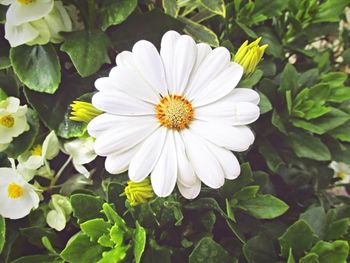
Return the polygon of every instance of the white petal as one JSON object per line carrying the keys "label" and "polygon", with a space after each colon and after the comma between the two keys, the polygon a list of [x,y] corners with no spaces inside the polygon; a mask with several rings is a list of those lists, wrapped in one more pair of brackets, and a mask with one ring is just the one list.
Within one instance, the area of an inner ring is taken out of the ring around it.
{"label": "white petal", "polygon": [[219,74],[229,65],[230,59],[230,52],[226,48],[222,47],[218,47],[209,53],[204,60],[200,65],[198,69],[193,75],[190,82],[185,94],[188,99],[192,100],[197,97],[197,96],[200,91],[204,87]]}
{"label": "white petal", "polygon": [[121,125],[103,132],[96,140],[94,144],[94,149],[97,154],[101,156],[106,156],[116,152],[122,152],[127,150],[131,148],[145,139],[159,127],[159,122],[154,119],[150,118],[149,119],[145,118],[144,119],[140,118],[140,120],[130,123],[126,125]]}
{"label": "white petal", "polygon": [[110,77],[101,77],[96,80],[94,86],[95,84],[96,89],[102,92],[110,92],[108,93],[120,91],[117,86],[115,81]]}
{"label": "white petal", "polygon": [[212,188],[217,188],[221,187],[224,183],[224,174],[221,166],[215,157],[204,144],[203,139],[192,133],[191,129],[184,129],[181,133],[186,148],[186,152],[193,167],[197,176],[198,176],[203,183]]}
{"label": "white petal", "polygon": [[130,116],[141,115],[155,115],[155,105],[142,101],[123,92],[117,91],[113,92],[99,92],[94,95],[92,99],[92,104],[97,108],[105,112],[118,115],[126,115]]}
{"label": "white petal", "polygon": [[210,103],[216,101],[230,93],[236,86],[240,80],[243,74],[243,69],[238,63],[231,62],[229,66],[224,70],[214,79],[207,85],[203,87],[200,91],[198,91],[197,95],[193,100],[193,105],[196,107]]}
{"label": "white petal", "polygon": [[112,154],[108,156],[107,157],[105,163],[105,167],[108,172],[112,174],[119,174],[124,172],[127,170],[132,159],[141,146],[138,145],[124,152]]}
{"label": "white petal", "polygon": [[259,107],[252,103],[248,102],[231,102],[227,100],[220,100],[213,103],[197,108],[196,107],[195,115],[196,119],[208,121],[216,121],[223,122],[230,125],[244,125],[249,124],[255,121],[260,116],[260,111]]}
{"label": "white petal", "polygon": [[224,147],[230,150],[239,152],[246,151],[249,147],[254,141],[254,136],[251,130],[246,126],[231,126],[216,122],[193,121],[191,124],[191,129],[197,134],[210,141],[218,146]]}
{"label": "white petal", "polygon": [[151,174],[151,181],[153,189],[156,195],[160,197],[165,197],[171,194],[175,186],[177,177],[177,160],[176,151],[173,133],[172,131],[168,131],[166,140],[164,145],[160,156]]}
{"label": "white petal", "polygon": [[193,168],[186,154],[186,150],[182,138],[178,132],[174,132],[174,137],[177,151],[178,169],[178,182],[182,185],[186,187],[190,187],[198,181],[198,177],[196,176]]}
{"label": "white petal", "polygon": [[166,132],[167,134],[167,129],[160,127],[150,136],[143,142],[140,148],[136,153],[132,159],[130,163],[129,170],[129,176],[132,181],[139,182],[143,180],[150,174],[159,158],[165,142]]}
{"label": "white petal", "polygon": [[176,43],[177,40],[180,36],[180,34],[174,31],[169,31],[163,35],[161,42],[161,46],[160,53],[164,67],[166,78],[168,88],[171,93],[174,92],[175,84],[174,79],[173,81],[174,61],[174,55]]}
{"label": "white petal", "polygon": [[57,137],[54,131],[51,131],[45,139],[42,146],[42,154],[43,158],[48,159],[46,160],[51,160],[58,155],[59,151],[59,142]]}
{"label": "white petal", "polygon": [[10,5],[11,4],[15,1],[17,0],[0,0],[0,4],[3,5]]}
{"label": "white petal", "polygon": [[196,198],[199,194],[201,189],[201,181],[197,178],[195,183],[194,184],[190,186],[186,186],[182,184],[178,181],[177,184],[179,190],[182,196],[186,198],[187,199],[192,199]]}
{"label": "white petal", "polygon": [[188,83],[190,75],[196,60],[196,55],[197,51],[196,48],[196,44],[192,38],[186,35],[182,35],[182,36],[178,38],[176,44],[174,54],[173,79],[174,77],[174,87],[167,87],[171,90],[176,94],[182,94],[186,87]]}
{"label": "white petal", "polygon": [[195,64],[193,68],[193,73],[191,74],[195,74],[195,73],[198,69],[201,64],[204,60],[210,53],[212,50],[210,46],[208,44],[204,43],[201,43],[197,44],[197,51],[196,60]]}
{"label": "white petal", "polygon": [[20,25],[28,22],[37,20],[43,17],[49,13],[53,8],[54,4],[54,0],[36,0],[31,3],[27,4],[22,4],[16,1],[11,4],[7,12],[6,16],[6,20],[12,24],[15,25]]}
{"label": "white petal", "polygon": [[119,53],[116,58],[116,62],[117,66],[121,66],[125,68],[134,69],[135,69],[135,65],[134,64],[132,52],[128,51],[124,51],[120,53]]}
{"label": "white petal", "polygon": [[143,78],[148,82],[157,93],[163,96],[167,96],[167,86],[165,76],[164,67],[160,56],[157,50],[154,45],[150,42],[145,40],[139,40],[133,47],[132,51],[135,64]]}
{"label": "white petal", "polygon": [[5,37],[9,42],[12,48],[13,47],[19,46],[21,45],[31,41],[38,37],[39,33],[35,28],[28,23],[26,23],[16,26],[6,21],[5,26]]}
{"label": "white petal", "polygon": [[229,100],[233,102],[250,102],[256,105],[258,105],[260,100],[260,96],[259,96],[258,92],[255,91],[251,89],[243,88],[236,88],[226,97],[224,97],[228,100]]}
{"label": "white petal", "polygon": [[234,179],[238,177],[240,173],[240,165],[237,159],[233,153],[221,147],[219,147],[214,144],[207,141],[205,141],[206,144],[208,148],[214,155],[220,164],[223,169],[225,176],[225,178],[230,179]]}
{"label": "white petal", "polygon": [[139,73],[132,69],[121,67],[115,67],[111,70],[110,75],[111,80],[116,87],[121,91],[145,101],[157,104],[160,98],[158,94],[152,88],[142,77]]}

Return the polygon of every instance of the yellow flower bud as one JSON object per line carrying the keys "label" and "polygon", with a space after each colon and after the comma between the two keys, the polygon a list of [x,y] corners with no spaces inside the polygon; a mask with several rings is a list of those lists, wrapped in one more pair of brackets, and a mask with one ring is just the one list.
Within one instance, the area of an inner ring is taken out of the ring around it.
{"label": "yellow flower bud", "polygon": [[135,206],[144,203],[146,203],[155,196],[152,188],[151,183],[149,178],[146,178],[146,179],[140,182],[138,182],[128,181],[128,183],[124,190],[124,195],[125,195],[132,206]]}
{"label": "yellow flower bud", "polygon": [[88,123],[94,118],[102,113],[103,112],[97,109],[90,103],[82,101],[72,101],[74,102],[70,105],[72,109],[70,118],[68,119],[79,122],[84,122]]}
{"label": "yellow flower bud", "polygon": [[261,37],[260,37],[253,42],[249,44],[248,45],[248,41],[245,41],[238,50],[234,57],[234,61],[242,66],[244,70],[244,73],[246,76],[252,74],[255,70],[263,55],[265,50],[268,46],[267,44],[263,45],[264,46],[259,46],[259,42],[261,41]]}

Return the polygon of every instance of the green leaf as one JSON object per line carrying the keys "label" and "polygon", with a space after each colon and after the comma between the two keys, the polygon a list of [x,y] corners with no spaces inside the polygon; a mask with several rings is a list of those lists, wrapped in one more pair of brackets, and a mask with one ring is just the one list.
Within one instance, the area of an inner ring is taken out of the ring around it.
{"label": "green leaf", "polygon": [[127,247],[123,246],[117,246],[111,250],[103,253],[102,259],[97,262],[98,263],[107,263],[116,262],[120,262],[126,257],[126,253]]}
{"label": "green leaf", "polygon": [[35,141],[35,139],[39,132],[39,121],[37,113],[31,109],[28,109],[28,111],[26,115],[27,117],[27,121],[30,127],[29,131],[24,132],[24,133],[17,137],[13,140],[5,151],[5,152],[8,156],[9,157],[13,158],[17,158],[19,155],[28,150],[32,147]]}
{"label": "green leaf", "polygon": [[76,31],[64,34],[65,38],[65,42],[61,46],[61,50],[67,53],[71,59],[74,65],[78,72],[82,77],[86,77],[91,75],[99,70],[101,66],[105,63],[111,63],[108,54],[108,48],[110,45],[110,41],[108,37],[104,32],[98,30],[92,31],[84,30],[82,31]]}
{"label": "green leaf", "polygon": [[191,36],[198,42],[203,42],[215,47],[219,46],[219,40],[217,36],[212,30],[205,26],[198,23],[194,22],[191,20],[183,17],[179,17],[179,20],[185,24],[186,24],[184,31]]}
{"label": "green leaf", "polygon": [[17,259],[13,261],[10,262],[12,263],[40,263],[64,263],[64,261],[60,258],[58,256],[52,255],[32,255],[28,256],[25,256]]}
{"label": "green leaf", "polygon": [[259,104],[260,110],[260,114],[264,114],[271,111],[273,108],[271,103],[267,96],[265,95],[261,92],[259,92],[260,100]]}
{"label": "green leaf", "polygon": [[286,135],[287,135],[287,131],[282,119],[279,113],[274,109],[272,113],[272,117],[271,122],[280,132]]}
{"label": "green leaf", "polygon": [[262,142],[259,148],[259,151],[264,158],[268,167],[271,171],[276,172],[279,168],[280,166],[284,164],[284,162],[277,151],[268,141],[263,141],[265,142]]}
{"label": "green leaf", "polygon": [[313,19],[312,21],[313,23],[330,22],[338,22],[339,20],[339,16],[344,12],[344,8],[349,4],[348,0],[339,0],[335,1],[331,0],[328,0],[320,5],[317,13]]}
{"label": "green leaf", "polygon": [[75,194],[70,197],[70,199],[73,211],[73,215],[78,219],[78,223],[80,224],[88,220],[96,218],[101,218],[102,216],[101,212],[100,212],[102,209],[103,201],[100,197],[84,194]]}
{"label": "green leaf", "polygon": [[290,248],[292,249],[294,256],[298,257],[311,248],[314,243],[316,238],[308,224],[303,220],[298,220],[288,228],[285,232],[279,239],[280,244],[281,248],[281,253],[284,257],[288,257]]}
{"label": "green leaf", "polygon": [[149,246],[146,250],[143,259],[143,263],[171,263],[171,256],[173,252],[169,248],[165,247],[159,246],[154,239],[150,239]]}
{"label": "green leaf", "polygon": [[210,11],[223,17],[227,16],[226,15],[226,9],[225,4],[223,0],[200,0],[200,3],[206,8]]}
{"label": "green leaf", "polygon": [[109,222],[113,223],[111,224],[116,224],[117,226],[125,229],[126,227],[126,225],[124,219],[118,215],[114,209],[107,203],[104,203],[102,207],[103,209],[103,211],[107,218]]}
{"label": "green leaf", "polygon": [[298,157],[306,158],[321,161],[326,161],[331,160],[331,155],[329,150],[325,144],[319,139],[310,135],[305,134],[291,133],[290,136],[290,140],[291,146],[293,150]]}
{"label": "green leaf", "polygon": [[179,9],[178,5],[177,4],[177,0],[162,0],[162,5],[165,12],[167,14],[173,17],[177,17]]}
{"label": "green leaf", "polygon": [[347,258],[349,253],[349,245],[347,241],[339,240],[338,240],[331,243],[323,241],[319,241],[311,250],[310,252],[312,252],[318,255],[318,262],[321,263],[327,263],[331,262],[338,263],[343,263],[347,262]]}
{"label": "green leaf", "polygon": [[109,27],[113,25],[117,25],[121,23],[126,20],[129,15],[133,12],[137,5],[137,0],[117,0],[119,1],[111,0],[107,0],[102,2],[102,5],[100,11],[101,23],[101,27],[104,32],[108,27]]}
{"label": "green leaf", "polygon": [[305,221],[309,225],[313,232],[319,236],[320,238],[324,238],[327,222],[326,214],[323,207],[312,207],[310,208],[300,215],[299,219],[301,219]]}
{"label": "green leaf", "polygon": [[146,244],[146,232],[144,228],[136,221],[136,227],[133,238],[134,242],[134,255],[135,263],[139,263],[141,262],[141,258],[145,248]]}
{"label": "green leaf", "polygon": [[277,262],[278,257],[274,247],[274,245],[271,239],[271,238],[265,236],[260,234],[248,240],[243,246],[243,252],[245,257],[249,263],[275,262]]}
{"label": "green leaf", "polygon": [[92,241],[96,241],[103,235],[109,233],[109,228],[111,228],[111,224],[105,221],[101,218],[96,218],[83,222],[85,223],[80,224],[80,227],[83,233],[90,237],[91,242]]}
{"label": "green leaf", "polygon": [[280,15],[284,9],[288,6],[288,2],[283,0],[275,0],[271,2],[272,1],[266,0],[257,0],[253,3],[255,3],[254,14],[254,16],[260,15],[262,14],[268,17],[272,17]]}
{"label": "green leaf", "polygon": [[208,263],[225,262],[230,262],[231,258],[230,254],[219,244],[215,242],[212,238],[208,237],[203,237],[198,243],[192,252],[189,257],[189,263],[195,263],[204,262]]}
{"label": "green leaf", "polygon": [[295,263],[295,260],[293,254],[292,249],[289,250],[289,254],[288,258],[287,263]]}
{"label": "green leaf", "polygon": [[244,187],[233,195],[233,198],[239,200],[246,200],[250,199],[255,198],[258,192],[260,187],[256,185],[251,185],[253,186],[248,186]]}
{"label": "green leaf", "polygon": [[271,195],[267,194],[268,195],[258,195],[253,198],[245,200],[239,200],[237,207],[247,212],[253,216],[259,219],[272,219],[282,215],[290,208],[286,203],[279,199]]}
{"label": "green leaf", "polygon": [[304,257],[300,258],[299,263],[319,263],[319,258],[317,254],[311,252],[311,253],[306,254]]}
{"label": "green leaf", "polygon": [[325,239],[328,240],[333,240],[341,238],[347,234],[350,224],[350,219],[348,218],[344,218],[333,222],[327,226],[327,230],[325,235]]}
{"label": "green leaf", "polygon": [[6,238],[6,224],[5,220],[1,215],[0,218],[0,255],[4,247]]}
{"label": "green leaf", "polygon": [[218,203],[214,198],[206,197],[205,198],[201,198],[193,201],[185,205],[185,209],[194,210],[200,210],[198,211],[205,210],[213,210],[217,212],[226,219],[227,216]]}
{"label": "green leaf", "polygon": [[66,246],[60,255],[64,260],[73,263],[96,263],[102,257],[102,253],[105,249],[97,243],[90,241],[89,237],[80,232],[72,237],[68,242]]}
{"label": "green leaf", "polygon": [[280,90],[282,91],[286,91],[290,90],[293,94],[297,91],[298,87],[299,74],[298,73],[293,65],[288,63],[285,67],[282,73],[281,72],[280,83]]}
{"label": "green leaf", "polygon": [[38,45],[33,46],[23,45],[10,49],[10,57],[13,68],[20,80],[30,89],[35,91],[53,94],[58,89],[61,79],[61,69],[58,57],[54,48],[51,44],[42,46]]}
{"label": "green leaf", "polygon": [[259,82],[263,75],[263,71],[259,69],[253,73],[253,74],[246,78],[241,81],[240,80],[239,87],[242,88],[250,88],[254,86]]}

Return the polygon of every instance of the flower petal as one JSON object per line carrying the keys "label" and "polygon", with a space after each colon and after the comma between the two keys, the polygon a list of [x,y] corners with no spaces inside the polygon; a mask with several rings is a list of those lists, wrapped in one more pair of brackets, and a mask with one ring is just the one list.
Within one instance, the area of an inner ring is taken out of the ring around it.
{"label": "flower petal", "polygon": [[164,67],[160,56],[157,50],[154,45],[150,42],[145,40],[140,40],[134,45],[132,50],[134,59],[135,65],[144,79],[146,80],[157,93],[163,95],[161,96],[165,96],[168,94],[167,89],[167,85],[165,77]]}
{"label": "flower petal", "polygon": [[125,172],[128,168],[131,161],[131,160],[140,148],[140,144],[124,152],[112,154],[108,156],[107,157],[105,163],[105,167],[108,172],[112,174],[119,174]]}
{"label": "flower petal", "polygon": [[108,113],[119,115],[135,116],[136,115],[155,115],[155,105],[142,101],[123,92],[115,91],[111,93],[107,92],[99,92],[94,95],[92,99],[92,103],[96,108]]}
{"label": "flower petal", "polygon": [[186,198],[187,199],[192,199],[196,198],[199,194],[201,189],[201,181],[197,178],[195,183],[194,184],[190,186],[186,186],[182,184],[178,181],[177,184],[179,190],[182,196]]}
{"label": "flower petal", "polygon": [[186,152],[191,163],[194,169],[196,174],[203,183],[212,188],[217,188],[221,187],[224,183],[224,174],[221,166],[215,157],[205,145],[202,138],[193,133],[191,127],[190,129],[186,129],[181,132],[182,137],[186,148]]}
{"label": "flower petal", "polygon": [[20,25],[29,22],[37,20],[43,17],[49,13],[53,8],[54,4],[54,0],[37,0],[27,4],[22,4],[17,1],[16,1],[12,3],[7,11],[6,16],[6,20],[13,25]]}
{"label": "flower petal", "polygon": [[6,22],[5,25],[5,37],[9,42],[11,46],[12,47],[16,47],[31,41],[38,37],[39,33],[35,28],[28,23],[16,26],[11,24],[10,22]]}
{"label": "flower petal", "polygon": [[258,92],[255,91],[251,89],[245,88],[235,88],[229,95],[224,98],[232,102],[250,102],[256,105],[258,105],[260,100],[260,96],[259,96]]}
{"label": "flower petal", "polygon": [[135,70],[136,68],[134,63],[133,58],[132,52],[128,51],[124,51],[120,53],[119,53],[116,58],[116,62],[117,66],[121,66],[126,68],[133,69]]}
{"label": "flower petal", "polygon": [[123,123],[124,125],[117,126],[102,133],[96,140],[94,144],[94,149],[97,154],[101,156],[106,156],[116,152],[122,152],[127,150],[131,148],[145,139],[159,127],[159,123],[155,119],[150,117],[148,118],[144,117],[143,119],[141,118],[135,122]]}
{"label": "flower petal", "polygon": [[143,142],[140,148],[136,153],[132,159],[130,163],[129,170],[129,177],[132,181],[139,182],[143,180],[150,174],[159,158],[165,142],[166,132],[167,134],[167,129],[161,127],[158,129]]}
{"label": "flower petal", "polygon": [[218,122],[193,121],[191,124],[191,129],[197,134],[210,141],[218,146],[224,147],[230,150],[239,152],[246,151],[253,142],[254,140],[254,136],[251,130],[246,126],[231,126]]}
{"label": "flower petal", "polygon": [[222,98],[231,92],[236,86],[240,80],[243,74],[243,68],[239,65],[233,62],[231,62],[229,66],[224,70],[214,79],[207,85],[203,86],[201,90],[197,92],[197,96],[193,100],[193,105],[196,107],[200,106],[205,105],[218,100]]}
{"label": "flower petal", "polygon": [[173,133],[172,131],[168,131],[166,140],[164,145],[160,156],[151,174],[151,181],[153,189],[156,195],[160,197],[165,197],[170,195],[174,188],[176,183],[177,175],[177,160],[176,151]]}

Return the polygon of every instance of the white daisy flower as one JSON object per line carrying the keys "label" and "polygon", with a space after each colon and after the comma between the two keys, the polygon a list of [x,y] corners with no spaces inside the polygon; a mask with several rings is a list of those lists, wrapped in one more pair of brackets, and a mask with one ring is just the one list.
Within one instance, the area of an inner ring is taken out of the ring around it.
{"label": "white daisy flower", "polygon": [[24,44],[33,45],[38,44],[42,45],[49,42],[58,43],[64,39],[60,36],[59,32],[67,32],[72,31],[72,22],[65,7],[61,1],[45,0],[0,0],[0,4],[11,4],[6,14],[5,33],[5,37],[13,48],[14,47]]}
{"label": "white daisy flower", "polygon": [[8,97],[7,99],[0,101],[0,150],[5,150],[9,143],[11,143],[14,138],[20,135],[24,132],[29,130],[29,125],[28,125],[26,116],[27,110],[27,105],[20,106],[20,99],[13,97]]}
{"label": "white daisy flower", "polygon": [[240,173],[239,162],[231,151],[246,151],[254,140],[254,134],[246,125],[255,121],[259,116],[259,94],[251,89],[235,88],[243,75],[243,68],[231,60],[230,52],[222,46],[212,50],[209,45],[202,43],[196,44],[191,37],[170,30],[162,38],[160,54],[152,43],[142,40],[135,44],[131,52],[126,51],[119,54],[116,59],[117,66],[112,69],[108,77],[98,79],[95,84],[98,91],[93,97],[92,102],[95,107],[105,112],[91,121],[88,126],[88,131],[91,136],[96,138],[94,145],[95,152],[101,156],[106,156],[105,168],[109,173],[116,174],[129,170],[129,176],[132,181],[141,182],[150,174],[152,186],[157,195],[163,197],[170,195],[176,184],[184,197],[191,199],[199,194],[202,182],[213,189],[223,186],[225,178],[234,180]]}
{"label": "white daisy flower", "polygon": [[341,183],[345,184],[350,183],[350,165],[345,163],[332,161],[329,167],[333,169],[335,173],[334,176],[341,180],[338,182]]}
{"label": "white daisy flower", "polygon": [[[24,153],[19,156],[18,159],[19,164],[18,164],[17,168],[21,174],[25,177],[27,181],[31,180],[35,174],[43,175],[43,172],[49,171],[49,175],[52,175],[47,160],[51,160],[57,156],[59,152],[59,142],[57,137],[54,131],[51,131],[44,140],[42,144],[36,144],[31,150]],[[48,167],[39,173],[38,169],[44,165]]]}
{"label": "white daisy flower", "polygon": [[90,173],[83,165],[92,162],[97,156],[95,152],[94,153],[93,142],[94,144],[93,138],[89,137],[86,138],[82,138],[73,140],[68,142],[64,144],[64,152],[72,157],[72,161],[75,168],[79,173],[83,175],[87,178],[89,178],[91,174]]}
{"label": "white daisy flower", "polygon": [[11,168],[0,168],[0,196],[1,200],[0,205],[0,215],[6,218],[15,219],[19,219],[24,217],[28,215],[33,208],[37,208],[39,204],[39,197],[35,190],[34,186],[33,186],[26,182],[22,176],[15,169]]}

